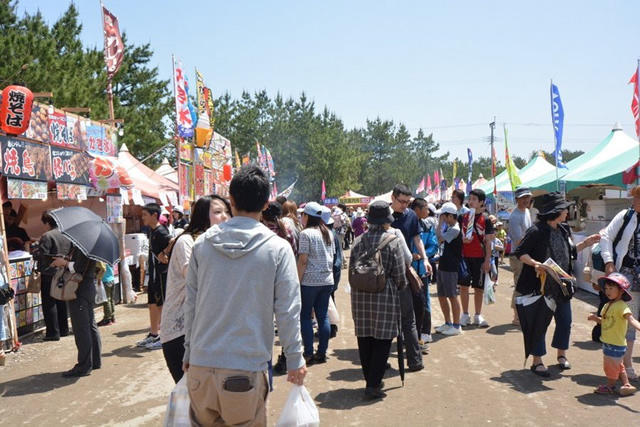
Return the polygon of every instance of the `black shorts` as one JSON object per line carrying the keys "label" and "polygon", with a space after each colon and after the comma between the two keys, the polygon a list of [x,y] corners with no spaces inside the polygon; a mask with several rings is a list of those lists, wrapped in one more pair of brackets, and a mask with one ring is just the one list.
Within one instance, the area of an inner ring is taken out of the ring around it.
{"label": "black shorts", "polygon": [[162,307],[166,293],[166,289],[167,273],[156,273],[154,280],[149,282],[147,291],[148,295],[148,304],[154,304]]}
{"label": "black shorts", "polygon": [[484,289],[484,275],[482,269],[482,265],[484,262],[484,258],[470,258],[464,257],[465,261],[467,265],[470,276],[470,282],[459,284],[462,286],[470,286],[475,289]]}

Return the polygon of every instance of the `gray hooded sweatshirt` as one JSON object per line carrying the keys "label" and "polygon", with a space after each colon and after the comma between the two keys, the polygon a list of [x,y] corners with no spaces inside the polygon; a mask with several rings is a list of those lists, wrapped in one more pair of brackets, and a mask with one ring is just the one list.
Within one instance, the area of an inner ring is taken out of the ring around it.
{"label": "gray hooded sweatshirt", "polygon": [[273,317],[275,313],[279,335],[287,360],[287,370],[299,369],[304,364],[299,315],[301,307],[300,287],[294,254],[289,243],[275,234],[261,223],[249,217],[233,217],[228,222],[213,226],[197,239],[194,245],[188,272],[184,307],[185,325],[185,353],[183,361],[195,366],[252,371],[264,371],[272,357],[274,338]]}

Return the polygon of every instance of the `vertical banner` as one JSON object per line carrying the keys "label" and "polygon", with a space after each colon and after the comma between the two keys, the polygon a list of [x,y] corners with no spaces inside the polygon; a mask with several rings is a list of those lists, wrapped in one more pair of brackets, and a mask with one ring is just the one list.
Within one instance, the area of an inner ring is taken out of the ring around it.
{"label": "vertical banner", "polygon": [[103,6],[102,7],[104,39],[104,57],[108,74],[111,77],[117,72],[124,58],[124,45],[120,33],[118,19],[109,11]]}
{"label": "vertical banner", "polygon": [[631,108],[634,119],[636,132],[637,137],[640,139],[640,97],[639,84],[640,64],[639,60],[636,71],[630,80],[628,84],[634,84],[632,103],[631,104]]}
{"label": "vertical banner", "polygon": [[188,199],[189,199],[188,184],[188,171],[187,166],[184,162],[179,162],[178,168],[179,180],[179,196],[181,203]]}
{"label": "vertical banner", "polygon": [[553,127],[554,131],[555,147],[554,153],[556,162],[556,168],[566,168],[566,166],[563,162],[562,153],[562,142],[563,132],[564,112],[562,102],[560,96],[558,87],[551,82],[550,90],[551,102],[551,110]]}
{"label": "vertical banner", "polygon": [[323,202],[326,198],[326,189],[325,182],[326,181],[322,180],[321,189],[321,199]]}
{"label": "vertical banner", "polygon": [[189,107],[188,97],[183,69],[181,62],[174,59],[174,80],[175,96],[176,116],[178,131],[178,136],[181,138],[191,138],[194,134],[193,125],[194,125]]}
{"label": "vertical banner", "polygon": [[506,167],[510,182],[512,190],[513,192],[519,186],[521,185],[521,181],[519,177],[518,172],[516,168],[511,159],[508,146],[507,133],[506,125],[504,128],[505,142],[505,161]]}
{"label": "vertical banner", "polygon": [[201,165],[195,165],[195,196],[194,201],[201,197],[205,195],[205,180],[204,167]]}

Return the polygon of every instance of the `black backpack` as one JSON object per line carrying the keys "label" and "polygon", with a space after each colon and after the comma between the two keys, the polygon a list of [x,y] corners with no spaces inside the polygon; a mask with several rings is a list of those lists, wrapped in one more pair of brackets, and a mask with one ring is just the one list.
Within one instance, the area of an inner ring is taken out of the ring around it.
{"label": "black backpack", "polygon": [[360,244],[365,245],[365,250],[358,259],[351,258],[349,268],[349,283],[352,288],[363,292],[376,293],[383,291],[386,285],[386,276],[382,262],[381,250],[391,242],[397,238],[395,235],[388,235],[380,241],[376,247],[366,248],[366,239],[360,238],[356,245]]}

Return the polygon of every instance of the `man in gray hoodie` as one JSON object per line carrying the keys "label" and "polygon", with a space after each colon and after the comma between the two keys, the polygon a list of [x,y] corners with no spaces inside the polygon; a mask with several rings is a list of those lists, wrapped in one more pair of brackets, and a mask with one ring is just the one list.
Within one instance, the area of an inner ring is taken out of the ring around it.
{"label": "man in gray hoodie", "polygon": [[261,212],[267,207],[269,194],[269,180],[262,170],[255,166],[244,166],[235,175],[230,184],[230,196],[233,218],[225,223],[213,226],[196,240],[191,257],[187,279],[184,312],[186,330],[184,364],[191,403],[191,418],[193,423],[199,425],[227,424],[266,425],[266,399],[268,392],[267,366],[272,357],[274,337],[273,318],[275,314],[280,339],[287,361],[288,381],[301,386],[306,373],[300,330],[301,297],[295,259],[291,246],[259,222]]}

